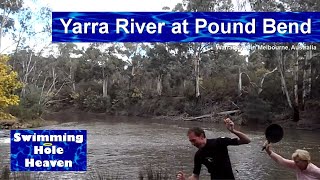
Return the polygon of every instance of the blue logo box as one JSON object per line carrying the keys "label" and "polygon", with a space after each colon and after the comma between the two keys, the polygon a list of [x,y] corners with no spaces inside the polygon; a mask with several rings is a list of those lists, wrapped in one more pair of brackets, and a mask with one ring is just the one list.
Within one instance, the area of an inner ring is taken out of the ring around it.
{"label": "blue logo box", "polygon": [[52,42],[156,42],[320,42],[320,12],[52,12]]}
{"label": "blue logo box", "polygon": [[11,171],[87,171],[87,130],[11,130],[11,167]]}

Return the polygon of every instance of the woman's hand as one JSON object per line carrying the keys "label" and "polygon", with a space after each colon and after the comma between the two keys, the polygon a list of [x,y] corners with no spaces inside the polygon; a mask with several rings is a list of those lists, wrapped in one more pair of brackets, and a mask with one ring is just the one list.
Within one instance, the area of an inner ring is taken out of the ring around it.
{"label": "woman's hand", "polygon": [[262,146],[264,146],[266,151],[268,154],[269,155],[272,153],[271,148],[271,144],[267,141],[265,141],[264,145]]}

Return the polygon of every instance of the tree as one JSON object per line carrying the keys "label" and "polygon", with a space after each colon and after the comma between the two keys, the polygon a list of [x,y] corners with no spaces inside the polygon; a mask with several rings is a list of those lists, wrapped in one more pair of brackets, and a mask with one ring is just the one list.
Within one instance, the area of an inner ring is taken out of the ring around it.
{"label": "tree", "polygon": [[7,62],[9,58],[6,56],[0,56],[0,119],[9,119],[14,117],[9,114],[5,113],[6,108],[12,105],[18,105],[19,103],[19,96],[15,95],[13,92],[21,87],[21,83],[18,81],[16,72],[12,71],[11,67],[7,65]]}
{"label": "tree", "polygon": [[162,94],[163,84],[163,78],[169,71],[169,65],[167,65],[171,63],[172,59],[171,55],[168,50],[167,44],[163,44],[155,43],[153,48],[150,49],[147,53],[150,59],[150,63],[148,67],[147,67],[152,73],[156,78],[157,86],[157,92],[158,96],[161,96]]}
{"label": "tree", "polygon": [[1,43],[2,37],[6,31],[7,32],[9,31],[7,30],[14,28],[14,19],[11,17],[9,17],[13,14],[17,13],[22,6],[23,1],[21,0],[0,0],[0,39],[0,50],[1,48]]}
{"label": "tree", "polygon": [[[222,2],[216,0],[212,1],[206,0],[202,1],[196,0],[183,0],[182,5],[181,3],[177,4],[173,11],[180,11],[203,12],[228,11],[233,10],[233,5],[231,1],[232,0],[227,0]],[[201,60],[205,54],[211,51],[214,51],[213,43],[187,43],[188,47],[188,51],[191,56],[194,70],[193,70],[195,86],[195,96],[197,99],[200,98],[201,93],[200,90],[201,78],[202,80],[200,68],[201,64]]]}

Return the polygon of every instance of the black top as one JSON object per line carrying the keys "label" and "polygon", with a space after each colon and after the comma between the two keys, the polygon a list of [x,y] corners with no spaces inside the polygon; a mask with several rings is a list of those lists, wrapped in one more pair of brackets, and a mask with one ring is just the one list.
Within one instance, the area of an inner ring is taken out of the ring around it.
{"label": "black top", "polygon": [[207,142],[205,146],[197,151],[194,158],[194,167],[193,174],[198,175],[200,174],[201,169],[201,165],[203,164],[207,167],[208,171],[211,175],[211,179],[234,179],[232,168],[229,157],[227,146],[230,145],[239,145],[238,140],[237,138],[233,138],[233,139],[225,137],[220,137],[222,138],[211,139],[207,139]]}

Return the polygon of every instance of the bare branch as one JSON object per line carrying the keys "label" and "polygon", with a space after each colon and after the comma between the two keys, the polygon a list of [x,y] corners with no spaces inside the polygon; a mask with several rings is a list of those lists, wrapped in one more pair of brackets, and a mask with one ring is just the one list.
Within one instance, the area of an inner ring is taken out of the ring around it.
{"label": "bare branch", "polygon": [[264,74],[260,82],[259,91],[258,89],[258,94],[260,94],[263,90],[263,84],[266,77],[268,75],[276,71],[278,68],[277,67],[275,68],[271,71]]}

